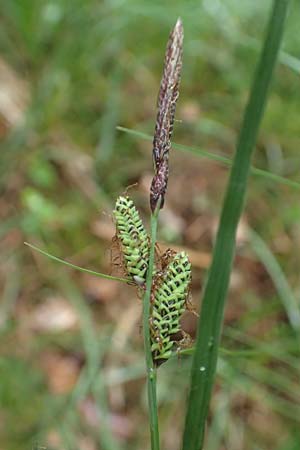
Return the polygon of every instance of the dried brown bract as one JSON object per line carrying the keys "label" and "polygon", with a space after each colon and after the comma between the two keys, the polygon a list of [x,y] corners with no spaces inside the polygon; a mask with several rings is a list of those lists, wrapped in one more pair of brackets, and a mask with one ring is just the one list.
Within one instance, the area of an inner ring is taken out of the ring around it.
{"label": "dried brown bract", "polygon": [[182,65],[183,29],[180,17],[170,35],[165,56],[163,76],[161,82],[158,100],[158,110],[154,137],[153,142],[153,159],[155,171],[155,175],[152,181],[150,192],[150,203],[152,212],[154,211],[159,199],[161,199],[160,208],[162,208],[164,203],[164,198],[167,187],[169,170],[168,161],[174,122],[176,104],[179,94],[180,77]]}

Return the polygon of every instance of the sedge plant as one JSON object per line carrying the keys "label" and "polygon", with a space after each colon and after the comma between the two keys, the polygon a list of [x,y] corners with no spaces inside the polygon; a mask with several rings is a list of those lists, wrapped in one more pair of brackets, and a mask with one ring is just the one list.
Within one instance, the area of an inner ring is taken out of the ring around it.
{"label": "sedge plant", "polygon": [[[151,443],[151,450],[159,450],[160,446],[156,383],[159,366],[170,358],[185,339],[185,334],[181,329],[180,318],[188,306],[191,278],[191,266],[187,253],[169,250],[162,256],[157,249],[156,241],[159,213],[164,204],[167,189],[169,173],[169,156],[174,122],[176,103],[179,93],[183,46],[183,26],[179,18],[170,35],[166,51],[163,74],[158,99],[158,109],[153,144],[153,160],[155,173],[150,187],[150,234],[146,231],[133,201],[127,196],[120,196],[117,200],[114,212],[116,227],[115,243],[119,246],[120,262],[124,276],[116,277],[99,273],[73,265],[31,245],[27,245],[54,260],[79,270],[101,277],[111,279],[133,285],[142,294],[143,304],[143,337],[144,343]],[[235,237],[238,223],[244,206],[247,182],[251,167],[251,159],[264,109],[274,68],[280,47],[289,0],[274,0],[264,44],[245,111],[227,189],[225,194],[211,266],[204,290],[195,346],[184,353],[193,355],[190,390],[183,439],[183,450],[198,450],[203,448],[205,427],[214,380],[226,298],[235,247]],[[283,182],[286,180],[276,179],[275,181]],[[224,160],[227,165],[232,162]]]}

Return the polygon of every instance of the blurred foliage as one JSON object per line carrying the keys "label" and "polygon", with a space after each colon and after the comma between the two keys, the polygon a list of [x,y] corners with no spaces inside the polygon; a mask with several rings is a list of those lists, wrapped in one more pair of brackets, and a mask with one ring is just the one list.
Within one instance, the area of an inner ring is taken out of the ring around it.
{"label": "blurred foliage", "polygon": [[[132,184],[139,183],[130,192],[144,217],[148,217],[148,188],[151,171],[151,145],[115,128],[119,125],[152,134],[165,45],[169,31],[180,14],[185,28],[184,64],[174,141],[231,157],[259,48],[270,1],[261,2],[230,0],[174,1],[170,3],[156,1],[34,0],[3,0],[0,13],[0,193],[0,280],[2,288],[0,310],[0,371],[1,375],[0,448],[13,450],[37,448],[90,450],[120,448],[135,449],[148,445],[147,409],[144,390],[142,341],[139,329],[141,305],[130,288],[68,271],[24,247],[22,241],[29,241],[77,264],[110,273],[110,240],[114,227],[110,216],[116,197]],[[227,310],[222,345],[233,354],[224,352],[220,357],[218,382],[211,408],[206,449],[292,450],[300,448],[299,337],[289,322],[281,290],[273,280],[267,262],[274,257],[299,308],[299,195],[296,188],[276,184],[264,177],[252,177],[249,184],[248,203],[238,239],[238,252]],[[193,300],[197,307],[207,262],[206,255],[210,253],[221,200],[228,172],[217,163],[192,155],[182,155],[174,150],[171,156],[171,172],[167,202],[161,218],[161,239],[183,246],[194,256]],[[254,165],[295,181],[299,180],[300,91],[299,86],[300,60],[299,7],[295,1],[288,20],[283,47],[255,156]],[[183,357],[178,361],[172,360],[160,369],[159,380],[160,417],[164,449],[179,449],[188,379],[189,357]],[[267,245],[266,258],[253,251],[248,227],[255,229]],[[188,317],[185,324],[193,331],[194,321]]]}

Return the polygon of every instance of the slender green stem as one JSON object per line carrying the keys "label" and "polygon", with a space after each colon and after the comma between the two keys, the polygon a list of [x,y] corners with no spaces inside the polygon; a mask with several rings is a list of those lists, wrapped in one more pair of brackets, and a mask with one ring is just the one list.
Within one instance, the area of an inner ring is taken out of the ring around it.
{"label": "slender green stem", "polygon": [[24,242],[25,245],[51,259],[55,261],[65,265],[79,271],[93,275],[101,278],[128,283],[132,280],[113,276],[97,272],[92,270],[86,269],[68,262],[57,257],[33,245],[26,242]]}
{"label": "slender green stem", "polygon": [[200,318],[199,319],[196,345],[191,372],[191,385],[187,411],[183,441],[183,450],[198,450],[203,448],[204,431],[215,374],[219,343],[226,299],[235,247],[235,239],[237,226],[243,209],[251,159],[264,109],[265,104],[282,36],[289,0],[274,0],[273,7],[264,46],[256,72],[249,99],[245,112],[228,185],[223,204],[219,227],[214,248],[212,263],[204,291]]}
{"label": "slender green stem", "polygon": [[143,301],[143,327],[144,343],[147,377],[147,388],[149,408],[151,443],[151,450],[159,450],[159,439],[158,416],[157,409],[156,386],[157,371],[153,363],[151,348],[149,321],[150,317],[150,309],[151,291],[153,276],[157,227],[160,202],[158,204],[153,214],[151,214],[151,240],[149,260],[146,283],[146,289]]}

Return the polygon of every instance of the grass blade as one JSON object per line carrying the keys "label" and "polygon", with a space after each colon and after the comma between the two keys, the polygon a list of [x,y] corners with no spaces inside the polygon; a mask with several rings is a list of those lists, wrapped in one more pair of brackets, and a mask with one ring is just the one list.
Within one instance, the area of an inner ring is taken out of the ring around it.
{"label": "grass blade", "polygon": [[205,288],[199,321],[196,345],[191,372],[191,383],[183,441],[183,450],[198,450],[203,448],[205,424],[214,380],[225,300],[227,294],[232,263],[234,255],[236,230],[243,208],[250,167],[251,156],[254,148],[270,84],[282,37],[289,0],[274,0],[266,38],[254,79],[248,103],[246,107],[236,152],[224,201],[210,271]]}
{"label": "grass blade", "polygon": [[250,234],[250,242],[254,251],[268,272],[277,290],[285,310],[290,323],[295,332],[300,333],[300,309],[297,301],[279,264],[264,240],[255,232],[251,229]]}
{"label": "grass blade", "polygon": [[79,271],[93,275],[101,278],[124,282],[127,283],[131,281],[129,280],[124,278],[116,277],[98,272],[88,269],[86,269],[68,262],[57,257],[29,243],[25,242],[24,243],[25,245],[49,258],[55,261],[65,265]]}
{"label": "grass blade", "polygon": [[[232,160],[229,158],[197,147],[189,146],[184,145],[172,142],[172,148],[184,152],[191,153],[197,156],[204,157],[217,162],[227,167],[232,167]],[[300,190],[300,183],[281,176],[266,170],[261,169],[251,166],[250,171],[251,174],[269,179],[271,181],[280,184],[288,186],[295,189]],[[153,139],[150,135],[140,131],[118,126],[117,129],[121,131],[131,135],[135,137],[150,141]]]}

